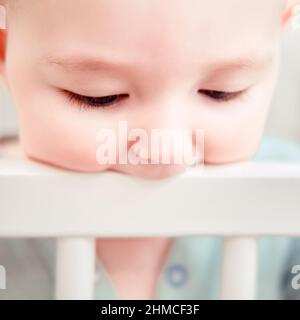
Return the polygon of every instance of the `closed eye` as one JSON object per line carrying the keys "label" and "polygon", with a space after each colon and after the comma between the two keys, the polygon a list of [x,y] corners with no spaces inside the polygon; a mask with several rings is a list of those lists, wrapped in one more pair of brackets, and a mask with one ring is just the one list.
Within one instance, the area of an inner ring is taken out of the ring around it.
{"label": "closed eye", "polygon": [[65,91],[70,101],[77,104],[82,108],[107,108],[115,105],[125,98],[129,97],[129,95],[127,94],[122,94],[112,95],[97,97],[86,96],[74,93],[69,91]]}
{"label": "closed eye", "polygon": [[[105,108],[113,106],[117,104],[122,100],[130,96],[128,94],[106,95],[108,96],[94,97],[81,95],[76,93],[64,90],[68,97],[70,101],[77,104],[82,108]],[[244,91],[233,92],[229,92],[212,90],[199,90],[199,93],[217,102],[225,102],[233,100],[241,95]]]}
{"label": "closed eye", "polygon": [[229,92],[220,91],[210,90],[199,90],[199,93],[217,102],[225,102],[230,101],[240,96],[245,91]]}

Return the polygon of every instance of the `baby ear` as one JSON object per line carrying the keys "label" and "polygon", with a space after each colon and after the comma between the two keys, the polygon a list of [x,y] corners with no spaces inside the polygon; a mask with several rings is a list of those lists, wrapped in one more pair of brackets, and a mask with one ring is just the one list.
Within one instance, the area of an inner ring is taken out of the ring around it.
{"label": "baby ear", "polygon": [[[5,9],[4,7],[0,5],[0,75],[4,74],[3,73],[3,70],[5,58],[6,41],[6,37],[5,20]],[[1,1],[0,3],[1,5]]]}
{"label": "baby ear", "polygon": [[2,65],[4,64],[5,56],[5,52],[6,36],[6,30],[2,29],[0,29],[0,58],[1,72],[2,70]]}
{"label": "baby ear", "polygon": [[300,0],[288,0],[286,5],[284,11],[282,19],[283,26],[286,26],[290,21],[293,17],[295,10],[296,7],[300,5]]}

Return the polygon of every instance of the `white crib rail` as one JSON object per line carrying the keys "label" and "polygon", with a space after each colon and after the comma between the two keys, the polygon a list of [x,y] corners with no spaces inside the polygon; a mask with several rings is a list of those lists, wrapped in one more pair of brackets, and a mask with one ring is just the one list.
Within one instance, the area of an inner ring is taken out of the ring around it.
{"label": "white crib rail", "polygon": [[146,181],[114,173],[90,174],[74,173],[52,168],[28,160],[8,148],[0,158],[0,237],[58,237],[57,258],[57,299],[91,299],[93,295],[94,261],[95,257],[94,237],[151,236],[159,236],[220,235],[225,236],[224,247],[222,286],[222,298],[231,299],[251,299],[255,297],[256,263],[256,237],[272,235],[300,236],[300,164],[246,163],[216,167],[207,167],[202,170],[192,170],[176,178],[163,181]]}

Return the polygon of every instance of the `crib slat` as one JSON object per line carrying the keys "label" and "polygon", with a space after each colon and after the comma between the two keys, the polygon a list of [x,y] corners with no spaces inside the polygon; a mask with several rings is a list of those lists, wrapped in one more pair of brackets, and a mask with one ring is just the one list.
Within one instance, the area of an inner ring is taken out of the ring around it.
{"label": "crib slat", "polygon": [[262,236],[300,236],[299,194],[300,186],[300,164],[258,164],[254,163],[226,166],[218,168],[207,167],[200,173],[196,171],[165,181],[146,181],[115,173],[108,172],[101,174],[84,174],[47,169],[34,165],[35,171],[20,171],[13,169],[11,173],[3,161],[2,171],[0,157],[0,237],[42,237],[81,236],[96,237],[100,235],[104,237],[153,236],[223,235],[228,236],[251,235]]}
{"label": "crib slat", "polygon": [[224,241],[223,256],[222,281],[221,286],[221,295],[222,299],[227,299],[232,300],[237,299],[242,300],[255,299],[256,291],[256,280],[257,258],[257,242],[255,238],[247,237],[226,237]]}
{"label": "crib slat", "polygon": [[95,240],[92,238],[59,238],[57,241],[57,248],[56,255],[57,253],[56,272],[56,300],[86,300],[93,299],[93,295],[95,276]]}

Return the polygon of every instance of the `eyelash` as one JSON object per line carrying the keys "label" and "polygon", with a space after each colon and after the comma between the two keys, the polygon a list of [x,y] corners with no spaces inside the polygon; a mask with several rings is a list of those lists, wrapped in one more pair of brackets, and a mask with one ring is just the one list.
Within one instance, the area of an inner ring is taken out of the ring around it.
{"label": "eyelash", "polygon": [[122,100],[130,96],[127,94],[123,94],[111,95],[99,97],[92,97],[80,95],[69,91],[64,91],[67,95],[71,103],[76,103],[81,108],[92,108],[92,109],[113,107],[114,106],[118,104]]}
{"label": "eyelash", "polygon": [[218,103],[227,102],[231,101],[241,96],[245,91],[229,92],[220,91],[210,90],[199,90],[199,93],[202,94],[208,98]]}
{"label": "eyelash", "polygon": [[[125,94],[111,95],[99,97],[92,97],[80,95],[69,91],[64,91],[67,95],[70,101],[70,102],[78,104],[82,108],[93,108],[91,109],[100,108],[106,108],[111,107],[117,104],[122,100],[129,97],[129,95]],[[244,91],[233,92],[229,92],[210,90],[199,90],[198,92],[203,95],[212,100],[218,103],[228,102],[242,95]]]}

